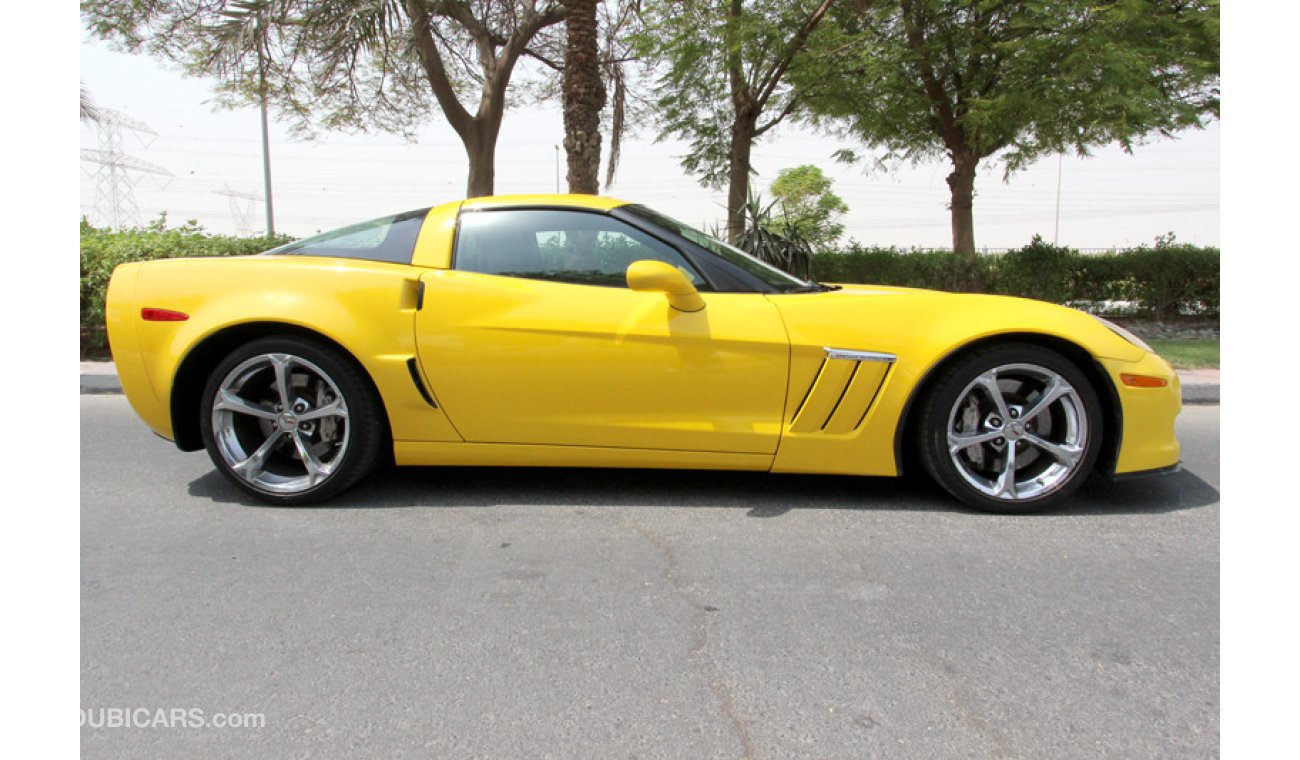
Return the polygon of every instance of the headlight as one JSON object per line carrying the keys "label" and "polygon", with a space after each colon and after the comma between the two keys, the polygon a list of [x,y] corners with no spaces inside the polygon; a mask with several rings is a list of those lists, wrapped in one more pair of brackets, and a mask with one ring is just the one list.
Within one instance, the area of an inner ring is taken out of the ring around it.
{"label": "headlight", "polygon": [[1092,316],[1112,331],[1127,341],[1149,353],[1155,353],[1153,348],[1140,338],[1125,328],[1106,319],[1094,315]]}

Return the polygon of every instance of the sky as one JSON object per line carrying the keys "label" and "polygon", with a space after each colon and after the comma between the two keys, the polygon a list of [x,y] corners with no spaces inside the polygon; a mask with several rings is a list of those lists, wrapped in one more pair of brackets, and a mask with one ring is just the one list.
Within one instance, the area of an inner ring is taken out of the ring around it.
{"label": "sky", "polygon": [[[1035,235],[1076,248],[1135,247],[1172,231],[1179,240],[1204,245],[1219,245],[1219,124],[1153,141],[1127,154],[1117,147],[1098,148],[1092,157],[1048,158],[1005,181],[997,163],[982,165],[976,187],[975,226],[977,247],[999,249],[1023,246]],[[261,197],[263,184],[258,110],[217,110],[212,104],[212,81],[190,78],[145,56],[119,53],[81,32],[80,77],[96,105],[122,113],[157,134],[122,131],[122,150],[171,173],[172,178],[137,173],[134,194],[140,224],[167,212],[170,223],[194,219],[210,231],[234,233],[265,229],[263,203],[223,194],[229,191]],[[420,131],[413,143],[391,134],[326,134],[313,141],[293,140],[284,125],[271,124],[271,155],[276,229],[300,236],[399,211],[423,207],[463,197],[467,163],[460,142],[448,125],[438,120]],[[848,206],[843,240],[902,248],[951,246],[945,160],[872,172],[835,163],[830,154],[843,146],[862,150],[862,146],[791,122],[774,129],[755,146],[753,189],[763,197],[780,169],[809,163],[823,168]],[[625,143],[616,182],[601,193],[645,204],[708,231],[725,225],[725,192],[706,189],[681,169],[682,142],[656,142],[653,125],[642,123]],[[555,192],[557,146],[562,140],[562,121],[557,108],[517,108],[506,113],[497,153],[496,193]],[[108,206],[98,194],[97,164],[81,162],[80,210],[93,224],[109,224]],[[81,148],[98,150],[104,137],[92,125],[81,126]],[[1060,187],[1059,228],[1056,217],[1058,180]]]}

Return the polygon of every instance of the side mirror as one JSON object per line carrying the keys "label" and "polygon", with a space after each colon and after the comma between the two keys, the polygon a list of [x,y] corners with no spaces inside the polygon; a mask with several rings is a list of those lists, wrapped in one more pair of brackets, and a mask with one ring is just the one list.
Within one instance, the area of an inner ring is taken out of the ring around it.
{"label": "side mirror", "polygon": [[632,263],[626,270],[627,287],[635,291],[664,293],[673,308],[686,312],[695,312],[704,309],[705,303],[695,287],[682,271],[665,262],[653,260],[640,260]]}

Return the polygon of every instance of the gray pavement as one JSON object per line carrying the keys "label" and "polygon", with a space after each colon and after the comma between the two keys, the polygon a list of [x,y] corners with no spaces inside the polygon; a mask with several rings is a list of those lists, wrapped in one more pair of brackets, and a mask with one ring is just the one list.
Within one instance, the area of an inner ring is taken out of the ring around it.
{"label": "gray pavement", "polygon": [[[1183,402],[1187,404],[1220,403],[1220,372],[1216,369],[1182,370],[1178,372],[1182,387]],[[81,394],[122,393],[113,362],[83,362],[81,364]]]}
{"label": "gray pavement", "polygon": [[1162,478],[1090,486],[1063,512],[1004,518],[967,512],[929,488],[895,480],[729,473],[515,469],[413,468],[385,472],[322,508],[269,508],[252,503],[216,474],[204,453],[183,454],[147,431],[121,396],[84,395],[81,404],[81,706],[95,722],[97,709],[192,710],[263,715],[261,728],[82,727],[84,757],[665,757],[669,758],[1214,757],[1219,752],[1219,406],[1189,406],[1179,418],[1185,471]]}

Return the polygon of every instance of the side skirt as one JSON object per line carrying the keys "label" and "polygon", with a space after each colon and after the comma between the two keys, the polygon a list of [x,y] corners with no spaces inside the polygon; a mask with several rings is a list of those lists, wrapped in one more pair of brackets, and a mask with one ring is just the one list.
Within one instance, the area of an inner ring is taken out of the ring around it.
{"label": "side skirt", "polygon": [[723,452],[711,452],[520,444],[453,443],[398,441],[394,443],[395,462],[399,465],[428,466],[542,466],[674,469],[701,469],[767,471],[771,469],[773,455]]}

